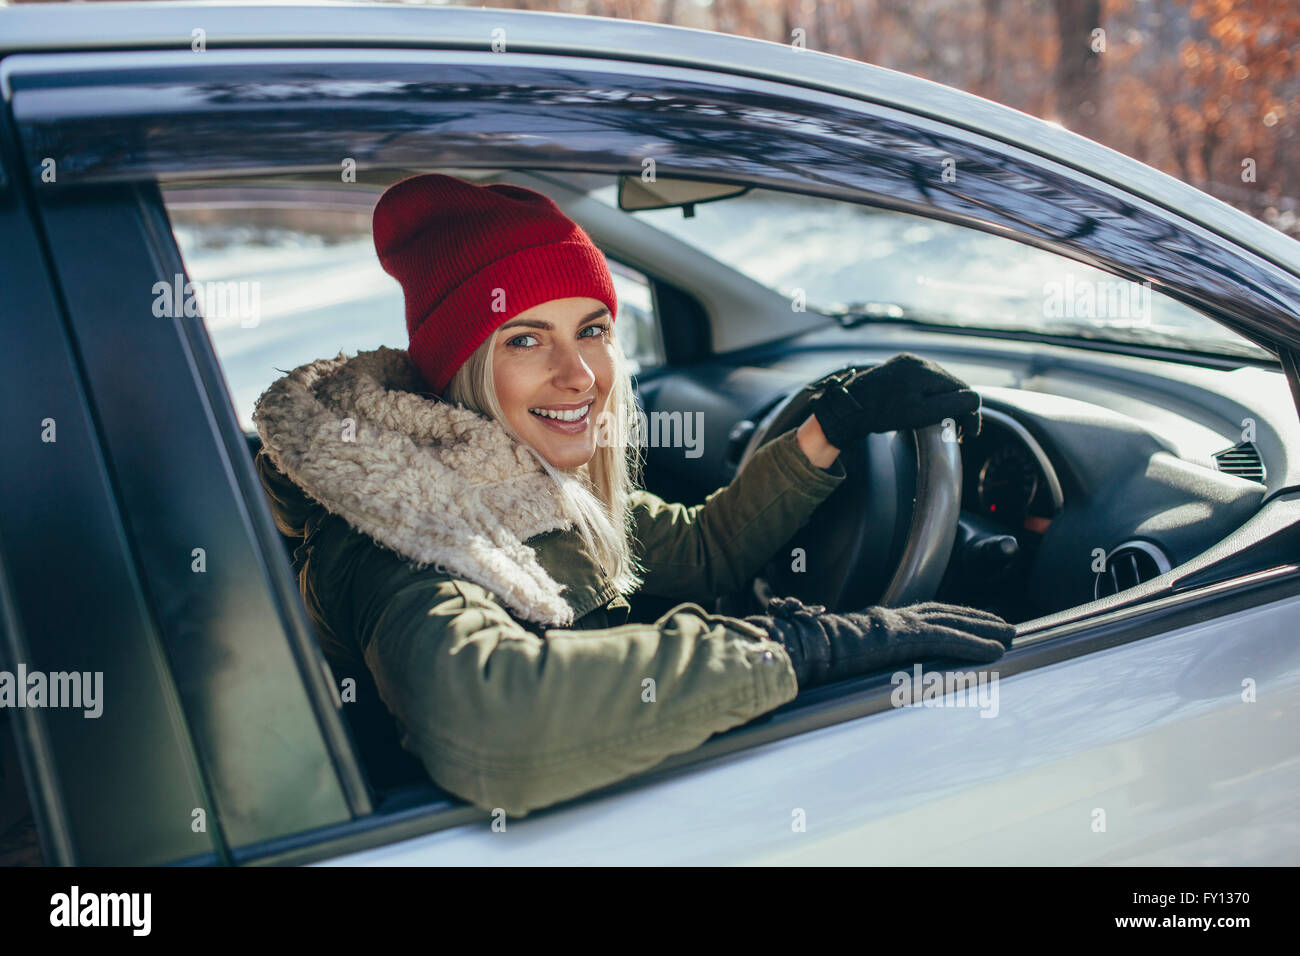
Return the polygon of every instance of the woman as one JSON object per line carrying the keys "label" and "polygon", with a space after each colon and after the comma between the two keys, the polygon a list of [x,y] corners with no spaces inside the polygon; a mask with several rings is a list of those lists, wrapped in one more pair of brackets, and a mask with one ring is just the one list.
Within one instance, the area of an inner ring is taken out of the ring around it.
{"label": "woman", "polygon": [[[952,416],[970,433],[979,429],[979,396],[934,364],[906,355],[819,391],[807,422],[764,446],[730,484],[694,508],[670,503],[634,486],[637,442],[632,385],[612,329],[618,307],[605,259],[583,231],[540,193],[509,185],[478,186],[450,176],[420,175],[391,186],[374,209],[374,236],[379,260],[403,286],[410,346],[312,362],[279,379],[260,397],[254,418],[264,444],[257,463],[282,533],[305,540],[294,555],[303,596],[335,674],[373,782],[384,787],[412,769],[411,754],[442,788],[482,808],[518,816],[636,773],[791,700],[801,687],[936,656],[995,661],[1015,630],[991,612],[934,603],[840,615],[779,598],[764,615],[740,619],[707,613],[700,603],[742,587],[844,478],[838,450],[870,432],[928,425]],[[630,623],[627,596],[637,590],[681,602],[654,622]]]}

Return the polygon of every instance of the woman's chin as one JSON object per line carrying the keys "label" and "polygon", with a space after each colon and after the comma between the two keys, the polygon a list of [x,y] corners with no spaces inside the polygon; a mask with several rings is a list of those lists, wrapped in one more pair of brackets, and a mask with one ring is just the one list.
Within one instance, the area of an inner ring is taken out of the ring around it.
{"label": "woman's chin", "polygon": [[572,470],[589,463],[594,454],[594,445],[588,448],[584,443],[583,447],[561,449],[549,448],[540,450],[543,455],[552,466],[562,470]]}
{"label": "woman's chin", "polygon": [[559,469],[569,470],[577,468],[588,463],[595,454],[595,439],[589,427],[586,432],[570,436],[558,436],[550,434],[534,434],[527,436],[534,449],[545,458],[548,463]]}

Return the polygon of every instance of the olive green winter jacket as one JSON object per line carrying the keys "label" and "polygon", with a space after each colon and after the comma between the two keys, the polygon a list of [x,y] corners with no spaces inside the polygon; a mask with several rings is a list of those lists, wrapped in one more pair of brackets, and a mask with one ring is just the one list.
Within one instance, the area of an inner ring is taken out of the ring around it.
{"label": "olive green winter jacket", "polygon": [[730,484],[690,508],[639,490],[630,500],[644,593],[682,602],[651,623],[629,622],[629,607],[561,514],[546,514],[554,484],[493,421],[420,394],[401,350],[384,350],[303,365],[264,392],[254,417],[265,445],[256,462],[280,532],[301,543],[294,556],[303,595],[373,778],[396,772],[399,744],[441,788],[482,808],[519,816],[632,775],[795,698],[798,686],[785,648],[751,623],[706,612],[702,603],[742,588],[843,480],[843,469],[820,470],[804,456],[791,430],[764,446]]}

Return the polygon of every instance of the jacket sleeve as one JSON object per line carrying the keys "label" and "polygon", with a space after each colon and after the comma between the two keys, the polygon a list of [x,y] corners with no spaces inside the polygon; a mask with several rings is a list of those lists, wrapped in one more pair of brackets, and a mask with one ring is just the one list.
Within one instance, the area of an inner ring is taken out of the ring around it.
{"label": "jacket sleeve", "polygon": [[646,491],[635,491],[630,501],[646,593],[676,600],[698,600],[732,593],[749,581],[787,540],[808,521],[816,507],[842,483],[846,475],[838,458],[830,471],[816,468],[799,447],[793,428],[762,447],[728,485],[710,494],[701,505],[689,506],[668,502]]}
{"label": "jacket sleeve", "polygon": [[384,586],[361,593],[356,622],[366,661],[386,706],[396,716],[404,747],[419,758],[437,785],[489,812],[498,808],[515,817],[619,780],[700,745],[713,734],[741,724],[796,697],[797,683],[786,649],[749,622],[709,614],[697,605],[679,605],[652,624],[629,624],[597,630],[527,629],[483,587],[435,573],[388,569]]}

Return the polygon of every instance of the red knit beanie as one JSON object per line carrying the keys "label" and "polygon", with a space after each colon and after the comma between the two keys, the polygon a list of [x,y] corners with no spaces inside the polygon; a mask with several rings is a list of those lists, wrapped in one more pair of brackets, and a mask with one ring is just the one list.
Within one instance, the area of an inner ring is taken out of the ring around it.
{"label": "red knit beanie", "polygon": [[480,186],[449,175],[427,174],[407,178],[385,190],[373,212],[373,236],[380,263],[403,286],[410,358],[433,391],[441,395],[455,372],[495,329],[527,309],[554,299],[589,296],[606,304],[612,319],[618,313],[613,281],[603,254],[577,224],[563,214],[550,198],[531,189],[503,184]]}

